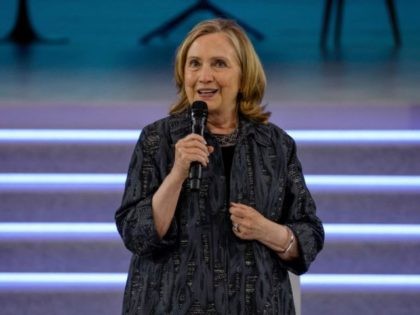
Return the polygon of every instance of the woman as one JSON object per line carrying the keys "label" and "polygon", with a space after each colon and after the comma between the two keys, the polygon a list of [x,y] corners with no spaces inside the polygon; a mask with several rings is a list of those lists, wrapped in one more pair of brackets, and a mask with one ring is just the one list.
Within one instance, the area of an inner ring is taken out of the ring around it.
{"label": "woman", "polygon": [[[230,20],[216,19],[202,22],[192,29],[178,49],[175,62],[175,77],[179,94],[169,116],[144,128],[131,159],[122,206],[116,211],[116,221],[119,232],[126,246],[133,254],[125,292],[123,314],[294,314],[293,298],[287,270],[300,274],[305,273],[323,245],[324,233],[321,223],[315,213],[315,204],[305,184],[293,139],[281,129],[268,122],[269,115],[261,105],[266,82],[264,71],[251,43],[241,28]],[[198,100],[208,104],[208,117],[204,137],[191,133],[190,104]],[[198,162],[203,166],[201,189],[197,192],[190,191],[188,183],[188,174],[191,162]]]}

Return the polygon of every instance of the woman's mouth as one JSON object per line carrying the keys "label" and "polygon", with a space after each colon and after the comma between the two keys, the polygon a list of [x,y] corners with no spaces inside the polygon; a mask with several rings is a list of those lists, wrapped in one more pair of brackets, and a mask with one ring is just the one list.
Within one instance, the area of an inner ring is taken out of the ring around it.
{"label": "woman's mouth", "polygon": [[213,89],[208,88],[204,89],[199,89],[197,90],[198,94],[202,97],[211,97],[217,93],[218,91],[218,89]]}

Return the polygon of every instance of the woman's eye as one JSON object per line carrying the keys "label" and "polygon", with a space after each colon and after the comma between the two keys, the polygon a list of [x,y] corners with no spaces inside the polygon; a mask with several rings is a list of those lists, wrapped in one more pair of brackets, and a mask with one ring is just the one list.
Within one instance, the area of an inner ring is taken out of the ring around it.
{"label": "woman's eye", "polygon": [[215,62],[215,66],[218,67],[224,67],[226,66],[226,62],[223,60],[216,60]]}
{"label": "woman's eye", "polygon": [[198,60],[193,60],[195,59],[191,60],[190,60],[188,64],[190,67],[198,67],[200,64]]}

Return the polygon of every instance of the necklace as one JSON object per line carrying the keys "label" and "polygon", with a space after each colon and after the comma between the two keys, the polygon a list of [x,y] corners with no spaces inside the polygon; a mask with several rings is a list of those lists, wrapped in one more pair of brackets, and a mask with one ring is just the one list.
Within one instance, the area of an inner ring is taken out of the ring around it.
{"label": "necklace", "polygon": [[213,135],[216,139],[221,147],[232,146],[236,144],[237,142],[239,132],[238,128],[234,128],[236,129],[230,134],[213,134]]}

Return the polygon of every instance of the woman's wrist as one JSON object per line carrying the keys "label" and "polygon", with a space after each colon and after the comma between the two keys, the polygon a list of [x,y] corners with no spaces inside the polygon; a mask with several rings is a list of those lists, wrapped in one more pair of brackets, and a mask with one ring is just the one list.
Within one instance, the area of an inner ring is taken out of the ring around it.
{"label": "woman's wrist", "polygon": [[295,241],[295,239],[294,235],[292,231],[288,226],[284,225],[285,230],[286,228],[287,233],[287,237],[286,242],[283,246],[277,253],[283,255],[287,254],[293,246]]}
{"label": "woman's wrist", "polygon": [[183,182],[188,178],[188,171],[185,171],[180,169],[174,165],[174,167],[173,167],[168,175],[169,179],[170,177],[171,182],[175,183],[181,186],[182,186]]}

